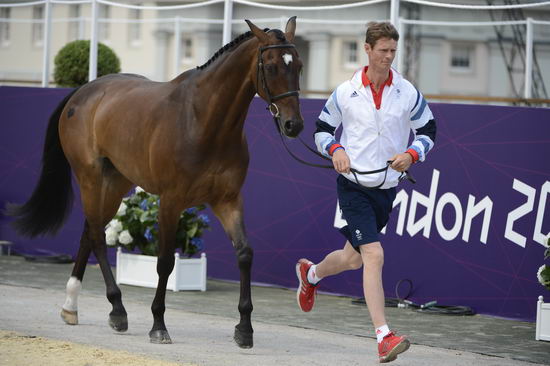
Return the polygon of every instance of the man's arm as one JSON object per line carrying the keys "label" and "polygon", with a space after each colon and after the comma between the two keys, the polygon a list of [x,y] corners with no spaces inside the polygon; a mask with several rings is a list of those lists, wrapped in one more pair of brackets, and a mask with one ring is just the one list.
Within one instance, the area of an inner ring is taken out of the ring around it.
{"label": "man's arm", "polygon": [[432,113],[423,95],[416,89],[416,99],[410,114],[410,120],[411,128],[414,134],[414,140],[407,150],[403,153],[394,155],[391,159],[393,162],[391,167],[400,172],[407,170],[410,166],[418,161],[424,161],[427,154],[434,146],[436,134],[436,123]]}
{"label": "man's arm", "polygon": [[327,101],[316,123],[317,128],[314,135],[316,146],[319,152],[328,157],[331,157],[336,171],[340,173],[344,172],[349,173],[350,165],[349,157],[347,155],[343,146],[336,141],[335,134],[336,129],[341,125],[342,117],[341,111],[338,103],[337,90],[335,90]]}
{"label": "man's arm", "polygon": [[427,154],[433,147],[434,145],[436,134],[436,123],[433,115],[423,95],[417,90],[416,100],[410,114],[410,122],[411,128],[414,134],[414,139],[407,151],[413,159],[413,163],[417,161],[424,161]]}

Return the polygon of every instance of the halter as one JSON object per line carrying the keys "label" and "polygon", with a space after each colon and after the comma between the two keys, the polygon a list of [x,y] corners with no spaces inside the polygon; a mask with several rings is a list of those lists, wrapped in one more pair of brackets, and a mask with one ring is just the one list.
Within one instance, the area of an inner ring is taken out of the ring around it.
{"label": "halter", "polygon": [[296,90],[287,92],[274,96],[270,92],[267,83],[265,75],[265,71],[263,61],[263,52],[268,49],[291,48],[295,48],[295,44],[279,44],[277,45],[272,45],[264,46],[259,48],[258,57],[257,76],[258,84],[261,78],[262,88],[266,95],[268,104],[267,108],[272,115],[277,126],[280,128],[280,124],[278,122],[280,115],[279,109],[275,103],[275,101],[279,100],[286,97],[293,96],[299,96],[299,92]]}

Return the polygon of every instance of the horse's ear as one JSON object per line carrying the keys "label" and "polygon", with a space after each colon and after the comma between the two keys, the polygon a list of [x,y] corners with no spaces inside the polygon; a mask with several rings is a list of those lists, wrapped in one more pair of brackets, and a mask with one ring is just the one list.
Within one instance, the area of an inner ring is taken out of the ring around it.
{"label": "horse's ear", "polygon": [[268,43],[269,39],[268,35],[262,30],[255,25],[250,21],[246,19],[245,19],[250,29],[255,36],[259,39],[261,43],[266,44]]}
{"label": "horse's ear", "polygon": [[285,36],[288,42],[293,42],[295,34],[296,26],[296,16],[292,16],[287,22],[285,30]]}

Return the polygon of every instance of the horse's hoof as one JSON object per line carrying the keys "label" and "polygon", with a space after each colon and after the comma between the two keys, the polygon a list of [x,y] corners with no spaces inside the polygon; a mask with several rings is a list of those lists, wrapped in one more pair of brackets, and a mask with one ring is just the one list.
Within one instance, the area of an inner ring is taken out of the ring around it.
{"label": "horse's hoof", "polygon": [[160,344],[171,344],[172,342],[167,330],[151,330],[149,333],[151,343]]}
{"label": "horse's hoof", "polygon": [[118,332],[123,332],[127,331],[128,327],[128,324],[127,315],[109,315],[109,324],[111,328]]}
{"label": "horse's hoof", "polygon": [[234,336],[234,340],[240,348],[248,349],[253,347],[253,332],[244,332],[235,327]]}
{"label": "horse's hoof", "polygon": [[76,311],[69,311],[62,308],[62,310],[60,314],[65,323],[71,325],[77,325],[78,323],[78,312]]}

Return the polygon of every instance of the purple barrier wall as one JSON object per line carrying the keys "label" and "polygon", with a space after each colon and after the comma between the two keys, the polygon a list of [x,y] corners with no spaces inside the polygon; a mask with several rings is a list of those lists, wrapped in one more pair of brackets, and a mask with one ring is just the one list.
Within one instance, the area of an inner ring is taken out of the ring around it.
{"label": "purple barrier wall", "polygon": [[[439,304],[471,306],[480,313],[533,321],[535,317],[535,303],[539,295],[550,295],[536,280],[536,271],[544,263],[542,239],[550,232],[550,205],[547,200],[550,189],[550,166],[546,158],[550,153],[550,110],[543,109],[463,105],[431,104],[438,123],[438,135],[435,147],[425,163],[413,166],[412,172],[419,182],[415,185],[405,182],[401,184],[391,220],[382,239],[385,250],[384,282],[387,296],[395,297],[395,287],[400,279],[410,279],[413,284],[412,300],[421,303],[436,299]],[[318,262],[330,251],[341,247],[345,241],[333,227],[336,213],[335,172],[308,167],[293,160],[284,149],[263,101],[255,99],[249,110],[246,130],[251,156],[249,172],[243,191],[245,200],[245,218],[250,242],[255,249],[253,281],[292,288],[297,286],[294,270],[295,262],[303,256]],[[49,114],[68,91],[63,89],[0,87],[0,104],[2,108],[2,127],[0,137],[0,202],[23,202],[33,190],[38,174],[44,133]],[[69,221],[56,237],[30,240],[17,237],[8,225],[9,219],[0,216],[0,239],[15,241],[15,251],[33,254],[54,252],[76,254],[83,219],[78,198]],[[239,280],[233,248],[217,222],[213,220],[213,229],[205,235],[209,277]],[[361,271],[351,271],[323,281],[322,291],[362,297]],[[324,100],[302,100],[302,111],[307,125],[302,137],[311,143],[315,121]],[[320,162],[296,141],[290,141],[291,149],[306,160]],[[110,253],[114,265],[114,249]],[[408,289],[404,284],[401,295]]]}

